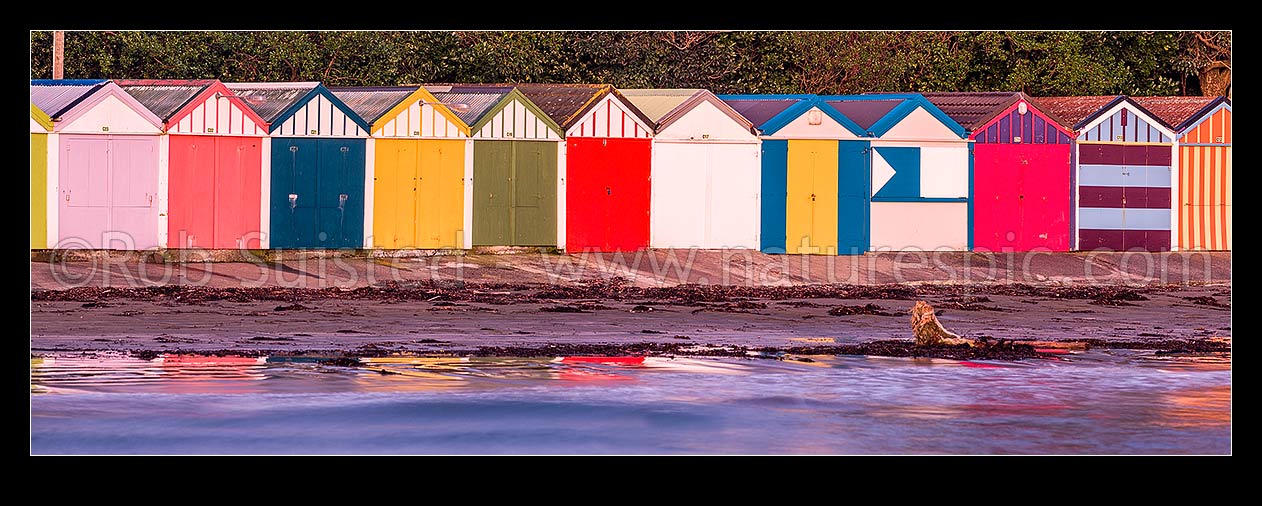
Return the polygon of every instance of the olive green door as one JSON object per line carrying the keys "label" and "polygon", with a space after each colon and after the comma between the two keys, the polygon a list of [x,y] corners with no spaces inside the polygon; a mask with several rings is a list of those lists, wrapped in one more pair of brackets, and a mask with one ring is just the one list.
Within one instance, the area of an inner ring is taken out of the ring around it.
{"label": "olive green door", "polygon": [[514,165],[513,189],[514,193],[513,220],[513,245],[524,246],[556,246],[557,218],[557,144],[550,142],[528,141],[513,141]]}
{"label": "olive green door", "polygon": [[492,141],[474,141],[473,214],[473,246],[556,246],[556,181],[557,173],[556,143],[532,141]]}

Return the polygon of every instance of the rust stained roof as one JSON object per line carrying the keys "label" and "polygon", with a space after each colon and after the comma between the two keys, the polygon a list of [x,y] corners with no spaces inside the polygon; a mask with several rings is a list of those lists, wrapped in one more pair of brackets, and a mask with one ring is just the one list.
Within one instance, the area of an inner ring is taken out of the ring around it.
{"label": "rust stained roof", "polygon": [[206,89],[215,84],[216,80],[174,80],[139,79],[135,80],[114,80],[121,88],[165,122],[170,121],[175,114]]}
{"label": "rust stained roof", "polygon": [[263,119],[269,123],[274,123],[279,116],[318,86],[319,82],[268,82],[264,83],[223,83],[229,89],[246,103]]}
{"label": "rust stained roof", "polygon": [[524,83],[512,85],[558,124],[565,131],[575,124],[593,107],[607,95],[612,94],[616,97],[647,126],[653,127],[655,122],[638,109],[635,104],[624,96],[610,84],[557,84]]}
{"label": "rust stained roof", "polygon": [[954,120],[970,131],[974,131],[984,125],[1005,109],[1022,98],[1025,94],[1018,92],[965,92],[955,93],[947,92],[945,93],[922,93],[927,99]]}
{"label": "rust stained roof", "polygon": [[1035,103],[1041,110],[1063,120],[1063,124],[1074,130],[1078,129],[1084,121],[1107,106],[1124,97],[1120,95],[1108,95],[1104,96],[1045,97],[1031,97],[1031,101]]}
{"label": "rust stained roof", "polygon": [[1130,97],[1138,104],[1166,123],[1173,126],[1176,132],[1181,131],[1199,118],[1203,113],[1207,112],[1226,100],[1225,97],[1203,96],[1148,96],[1146,97]]}
{"label": "rust stained roof", "polygon": [[384,115],[408,97],[415,93],[419,86],[391,86],[387,87],[342,87],[330,88],[331,92],[349,106],[357,114],[371,125],[376,123]]}
{"label": "rust stained roof", "polygon": [[[512,91],[512,86],[508,85],[450,84],[423,84],[424,87],[468,126],[474,125]],[[462,110],[459,105],[465,106]]]}

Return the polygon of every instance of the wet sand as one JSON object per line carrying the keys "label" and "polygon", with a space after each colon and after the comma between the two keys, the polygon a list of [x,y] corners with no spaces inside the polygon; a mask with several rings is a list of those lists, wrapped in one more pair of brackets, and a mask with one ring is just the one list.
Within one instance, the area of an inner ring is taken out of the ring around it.
{"label": "wet sand", "polygon": [[[557,283],[392,282],[357,289],[233,288],[161,286],[146,288],[82,288],[32,291],[31,353],[114,350],[143,354],[188,352],[278,355],[376,356],[400,353],[431,355],[694,354],[803,353],[839,353],[976,357],[962,350],[918,350],[911,346],[910,309],[916,299],[932,303],[945,327],[966,336],[1019,341],[1089,341],[1093,346],[1186,351],[1229,351],[1231,331],[1230,283],[1130,286],[1112,284],[1045,286],[1018,284],[976,284],[743,286],[685,285],[645,287],[617,279]],[[1019,358],[1036,353],[1031,347],[1009,347],[991,358]]]}

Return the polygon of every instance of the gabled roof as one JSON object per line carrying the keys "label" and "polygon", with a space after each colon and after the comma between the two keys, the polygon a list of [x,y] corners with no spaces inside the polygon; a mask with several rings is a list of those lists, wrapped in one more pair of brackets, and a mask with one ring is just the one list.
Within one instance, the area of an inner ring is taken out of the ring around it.
{"label": "gabled roof", "polygon": [[370,124],[374,124],[394,108],[414,93],[421,86],[395,86],[393,87],[337,87],[329,88],[335,95],[349,106],[362,118]]}
{"label": "gabled roof", "polygon": [[1174,130],[1168,122],[1137,102],[1133,98],[1122,95],[1110,96],[1052,97],[1040,97],[1032,99],[1045,111],[1049,111],[1068,122],[1073,121],[1073,130],[1077,131],[1088,125],[1119,104],[1124,103],[1148,116],[1160,126],[1170,131]]}
{"label": "gabled roof", "polygon": [[349,106],[318,82],[257,82],[253,83],[222,83],[247,104],[273,129],[277,128],[289,117],[318,95],[322,95],[345,113],[349,118],[366,131],[370,129],[370,125]]}
{"label": "gabled roof", "polygon": [[66,80],[31,80],[31,102],[53,119],[59,118],[76,105],[107,84],[108,80],[98,79],[86,79]]}
{"label": "gabled roof", "polygon": [[53,129],[53,123],[50,117],[33,102],[30,103],[30,117],[46,129],[50,131]]}
{"label": "gabled roof", "polygon": [[177,112],[214,84],[216,80],[114,80],[119,86],[165,122],[169,122]]}
{"label": "gabled roof", "polygon": [[872,122],[863,129],[878,137],[883,135],[918,108],[922,108],[949,129],[962,138],[968,137],[965,128],[920,94],[876,94],[872,95],[854,95],[820,96],[821,101],[849,116],[853,115],[857,121]]}
{"label": "gabled roof", "polygon": [[815,100],[816,95],[718,95],[718,98],[751,122],[758,130],[765,130],[765,126],[775,118],[781,115],[788,109],[805,101]]}
{"label": "gabled roof", "polygon": [[473,85],[451,84],[427,84],[422,86],[436,98],[445,104],[464,104],[468,107],[462,111],[457,108],[451,108],[457,118],[467,126],[472,126],[482,120],[495,106],[503,101],[514,89],[508,85]]}
{"label": "gabled roof", "polygon": [[262,128],[267,129],[268,123],[251,106],[239,97],[223,83],[217,80],[170,80],[145,79],[141,80],[115,80],[114,82],[161,119],[168,128],[192,112],[199,104],[204,102],[213,94],[217,93],[237,103],[242,112]]}
{"label": "gabled roof", "polygon": [[1100,96],[1046,97],[1033,97],[1032,99],[1041,109],[1062,119],[1065,125],[1069,125],[1072,129],[1077,130],[1093,119],[1098,114],[1118,103],[1126,99],[1121,95],[1106,95]]}
{"label": "gabled roof", "polygon": [[557,84],[524,83],[513,85],[561,127],[565,131],[580,121],[590,109],[594,107],[607,95],[612,94],[627,106],[628,110],[638,117],[645,126],[652,126],[655,122],[647,116],[613,86],[608,84]]}
{"label": "gabled roof", "polygon": [[108,80],[31,80],[31,102],[45,113],[55,125],[62,122],[69,124],[82,113],[112,96],[131,109],[159,130],[163,129],[163,121],[115,83]]}
{"label": "gabled roof", "polygon": [[743,125],[752,132],[755,130],[753,123],[711,92],[703,89],[622,89],[622,93],[630,102],[650,119],[655,129],[659,130],[665,128],[701,103],[708,102],[737,122]]}
{"label": "gabled roof", "polygon": [[1199,120],[1201,116],[1215,108],[1220,104],[1230,102],[1226,97],[1220,96],[1213,97],[1201,96],[1146,96],[1144,97],[1130,97],[1136,102],[1166,124],[1171,125],[1176,132],[1180,132],[1193,125]]}
{"label": "gabled roof", "polygon": [[513,85],[503,84],[481,84],[471,85],[449,84],[433,85],[427,84],[422,86],[443,104],[466,104],[469,108],[462,112],[453,110],[458,118],[469,127],[470,134],[479,130],[510,102],[516,100],[520,102],[559,136],[564,137],[565,131],[543,110]]}
{"label": "gabled roof", "polygon": [[1063,128],[1068,129],[1068,123],[1053,112],[1040,108],[1038,102],[1022,92],[937,92],[920,94],[971,133],[977,131],[993,120],[1014,104],[1023,100]]}

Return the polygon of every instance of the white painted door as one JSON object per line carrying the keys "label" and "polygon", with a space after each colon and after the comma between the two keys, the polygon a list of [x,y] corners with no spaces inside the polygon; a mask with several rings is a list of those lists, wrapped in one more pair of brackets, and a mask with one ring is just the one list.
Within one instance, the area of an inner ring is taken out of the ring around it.
{"label": "white painted door", "polygon": [[650,246],[654,248],[757,248],[759,210],[758,198],[760,183],[759,147],[754,144],[659,143],[654,146],[653,155],[651,229]]}
{"label": "white painted door", "polygon": [[706,248],[742,248],[757,249],[760,214],[759,198],[761,185],[760,146],[756,144],[711,144],[709,148],[709,163],[710,181],[708,196],[710,213],[709,228],[706,240]]}

